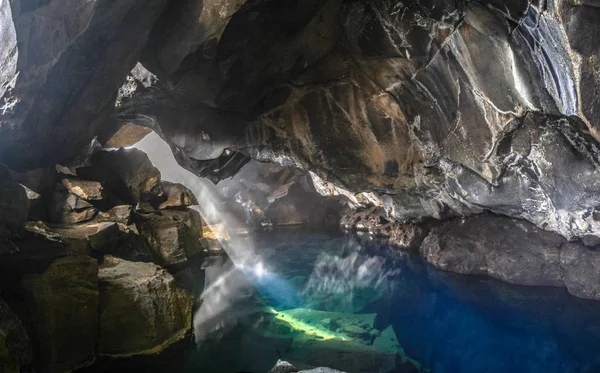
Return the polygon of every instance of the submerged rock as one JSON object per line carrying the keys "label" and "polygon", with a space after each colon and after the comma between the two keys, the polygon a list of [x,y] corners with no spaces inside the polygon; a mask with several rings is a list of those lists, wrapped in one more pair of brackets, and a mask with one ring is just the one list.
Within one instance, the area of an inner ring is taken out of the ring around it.
{"label": "submerged rock", "polygon": [[98,351],[100,355],[121,356],[156,353],[182,338],[192,330],[192,298],[181,288],[176,283],[173,277],[166,271],[151,263],[130,262],[106,255],[99,271],[100,313]]}
{"label": "submerged rock", "polygon": [[[289,345],[284,354],[286,359],[304,364],[311,367],[332,366],[347,372],[392,372],[396,366],[396,361],[402,361],[413,367],[414,371],[419,371],[419,366],[407,357],[398,341],[391,325],[372,340],[370,333],[374,328],[376,314],[356,314],[320,311],[309,309],[298,308],[274,313],[271,320],[268,315],[263,315],[256,325],[260,326],[257,331],[263,341],[262,348]],[[271,372],[287,371],[295,368],[285,361],[279,361]],[[316,368],[326,372],[339,372],[328,368]],[[319,370],[309,370],[309,372],[318,372]]]}
{"label": "submerged rock", "polygon": [[420,252],[428,262],[439,268],[464,274],[487,275],[513,284],[544,286],[565,286],[570,293],[576,296],[593,299],[600,299],[600,252],[577,242],[569,242],[560,235],[540,229],[528,222],[487,214],[464,219],[456,219],[445,223],[441,226],[433,229],[421,245]]}

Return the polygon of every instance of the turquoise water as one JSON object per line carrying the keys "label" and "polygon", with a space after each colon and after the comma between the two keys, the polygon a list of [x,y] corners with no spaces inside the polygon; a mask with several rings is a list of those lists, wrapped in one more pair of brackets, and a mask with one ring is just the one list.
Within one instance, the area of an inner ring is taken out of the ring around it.
{"label": "turquoise water", "polygon": [[[425,264],[418,256],[399,251],[379,243],[354,237],[281,232],[255,238],[255,242],[261,257],[261,267],[241,270],[236,280],[224,283],[223,294],[230,294],[227,306],[207,323],[211,328],[196,346],[191,343],[182,343],[158,357],[99,364],[96,371],[200,372],[204,373],[267,372],[279,357],[312,366],[320,362],[342,370],[368,373],[433,371],[439,373],[600,372],[600,308],[598,303],[571,297],[562,289],[513,286],[492,279],[446,273]],[[223,274],[228,267],[226,263],[206,270]]]}

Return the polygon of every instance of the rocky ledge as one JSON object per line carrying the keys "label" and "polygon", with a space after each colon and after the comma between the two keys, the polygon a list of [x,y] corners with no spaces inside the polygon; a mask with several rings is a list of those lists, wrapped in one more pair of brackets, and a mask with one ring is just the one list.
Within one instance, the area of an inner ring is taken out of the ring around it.
{"label": "rocky ledge", "polygon": [[490,276],[514,284],[542,286],[555,286],[564,287],[572,294],[579,297],[593,299],[600,299],[600,252],[597,247],[584,245],[587,243],[591,245],[598,244],[597,239],[570,242],[560,235],[540,229],[526,221],[488,214],[469,218],[451,220],[432,230],[420,246],[420,252],[427,261],[438,268],[459,273]]}

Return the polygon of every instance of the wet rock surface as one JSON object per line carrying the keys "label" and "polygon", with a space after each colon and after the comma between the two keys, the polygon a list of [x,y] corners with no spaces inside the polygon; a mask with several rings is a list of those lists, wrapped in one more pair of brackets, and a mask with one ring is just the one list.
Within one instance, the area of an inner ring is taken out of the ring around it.
{"label": "wet rock surface", "polygon": [[361,234],[367,234],[371,237],[376,237],[382,239],[386,239],[389,244],[399,248],[411,251],[418,250],[421,243],[427,234],[427,226],[410,223],[401,223],[390,217],[384,209],[380,206],[371,206],[369,207],[360,207],[356,209],[349,208],[343,212],[340,225],[343,230],[359,232]]}
{"label": "wet rock surface", "polygon": [[3,372],[16,373],[20,372],[21,368],[31,363],[32,357],[32,350],[31,343],[20,319],[12,311],[4,301],[0,300],[0,367]]}
{"label": "wet rock surface", "polygon": [[461,220],[453,220],[433,229],[421,245],[420,252],[427,261],[438,268],[464,274],[487,275],[513,284],[545,286],[564,286],[572,294],[579,297],[594,299],[600,299],[598,268],[600,257],[600,252],[579,242],[569,242],[559,235],[551,232],[541,230],[528,222],[492,215],[482,215]]}

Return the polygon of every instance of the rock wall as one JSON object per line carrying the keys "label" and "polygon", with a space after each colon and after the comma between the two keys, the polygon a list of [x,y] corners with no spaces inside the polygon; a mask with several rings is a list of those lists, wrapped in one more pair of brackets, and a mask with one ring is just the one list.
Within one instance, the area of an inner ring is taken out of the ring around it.
{"label": "rock wall", "polygon": [[222,181],[217,184],[217,188],[232,211],[248,224],[250,228],[259,229],[278,227],[292,227],[316,230],[337,230],[344,209],[348,206],[354,206],[356,199],[353,194],[344,195],[339,193],[319,193],[309,172],[293,167],[283,167],[279,165],[249,161],[234,177]]}
{"label": "rock wall", "polygon": [[111,117],[118,88],[139,57],[153,25],[167,4],[168,0],[129,0],[117,3],[111,1],[87,2],[51,0],[33,1],[3,1],[0,5],[0,38],[3,42],[0,53],[0,94],[2,101],[0,108],[0,160],[14,169],[25,170],[67,161],[78,154],[98,134],[113,127]]}
{"label": "rock wall", "polygon": [[353,191],[374,191],[380,194],[389,214],[400,221],[470,215],[488,211],[523,219],[569,238],[598,233],[598,223],[591,217],[600,200],[598,193],[598,116],[595,109],[599,90],[598,43],[588,38],[598,30],[599,7],[593,2],[543,1],[443,2],[343,1],[333,0],[284,7],[277,1],[227,3],[219,14],[213,13],[219,2],[172,4],[155,27],[141,61],[159,78],[157,85],[141,89],[119,108],[120,119],[151,126],[170,142],[184,167],[205,175],[208,160],[220,157],[227,151],[241,151],[258,159],[302,166]]}

